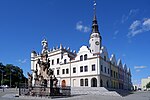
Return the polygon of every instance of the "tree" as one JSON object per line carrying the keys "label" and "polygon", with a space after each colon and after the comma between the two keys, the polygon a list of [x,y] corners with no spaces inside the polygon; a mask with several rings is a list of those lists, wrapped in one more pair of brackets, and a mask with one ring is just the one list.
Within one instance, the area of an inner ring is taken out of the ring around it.
{"label": "tree", "polygon": [[0,81],[1,79],[0,86],[2,82],[3,85],[7,85],[10,86],[11,83],[11,87],[15,87],[19,85],[19,83],[23,83],[27,82],[27,78],[23,75],[23,71],[20,67],[16,66],[12,65],[14,64],[9,64],[3,65],[1,62],[0,65],[0,70],[4,71],[3,72],[3,80],[2,79],[2,73],[1,75],[2,72],[0,72]]}
{"label": "tree", "polygon": [[147,82],[146,88],[150,88],[150,81],[148,84]]}

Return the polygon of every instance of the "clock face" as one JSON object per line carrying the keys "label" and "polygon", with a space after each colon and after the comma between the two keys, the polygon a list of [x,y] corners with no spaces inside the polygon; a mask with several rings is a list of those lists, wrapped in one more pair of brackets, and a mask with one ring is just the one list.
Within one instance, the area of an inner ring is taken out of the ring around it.
{"label": "clock face", "polygon": [[97,41],[94,43],[97,45],[99,45],[99,42]]}

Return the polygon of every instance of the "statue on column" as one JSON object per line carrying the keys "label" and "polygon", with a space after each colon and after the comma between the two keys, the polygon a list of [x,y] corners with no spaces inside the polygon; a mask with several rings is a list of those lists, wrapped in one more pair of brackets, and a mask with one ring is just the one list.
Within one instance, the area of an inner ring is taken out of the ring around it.
{"label": "statue on column", "polygon": [[45,53],[49,52],[48,51],[48,43],[46,39],[45,38],[42,42],[43,49],[42,50],[42,54]]}

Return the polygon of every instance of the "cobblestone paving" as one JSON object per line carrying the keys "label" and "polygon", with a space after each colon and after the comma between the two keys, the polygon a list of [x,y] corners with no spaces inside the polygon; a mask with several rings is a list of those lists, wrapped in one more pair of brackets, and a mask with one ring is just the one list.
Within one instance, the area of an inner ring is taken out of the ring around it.
{"label": "cobblestone paving", "polygon": [[39,100],[51,100],[49,99],[58,100],[150,100],[150,91],[144,92],[146,91],[136,92],[134,93],[124,97],[118,96],[109,96],[97,95],[91,94],[93,95],[76,95],[69,97],[65,98],[67,97],[60,97],[62,98],[55,97],[51,98],[45,97],[37,97],[25,96],[15,97],[16,94],[18,94],[18,90],[14,89],[5,89],[5,92],[3,92],[0,88],[0,100],[34,100],[32,99]]}

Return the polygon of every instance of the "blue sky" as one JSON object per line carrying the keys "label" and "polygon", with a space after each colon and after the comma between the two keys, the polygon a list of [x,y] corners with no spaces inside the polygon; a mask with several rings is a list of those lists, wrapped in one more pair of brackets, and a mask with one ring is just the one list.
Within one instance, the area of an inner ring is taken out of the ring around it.
{"label": "blue sky", "polygon": [[[89,37],[91,32],[91,28],[93,16],[93,0],[0,0],[0,61],[4,64],[13,64],[19,66],[24,69],[24,73],[27,77],[27,72],[30,71],[30,54],[33,49],[37,51],[37,52],[41,52],[41,41],[45,36],[49,43],[49,49],[60,44],[60,43],[67,47],[69,47],[73,50],[78,51],[82,45],[88,45]],[[117,59],[121,58],[123,63],[127,63],[127,66],[131,68],[132,75],[132,79],[133,83],[138,84],[140,83],[140,79],[150,76],[150,58],[149,60],[150,52],[150,45],[149,47],[150,39],[150,1],[148,0],[97,0],[97,16],[99,27],[100,32],[102,37],[102,44],[106,46],[110,57],[111,53],[115,53]]]}

